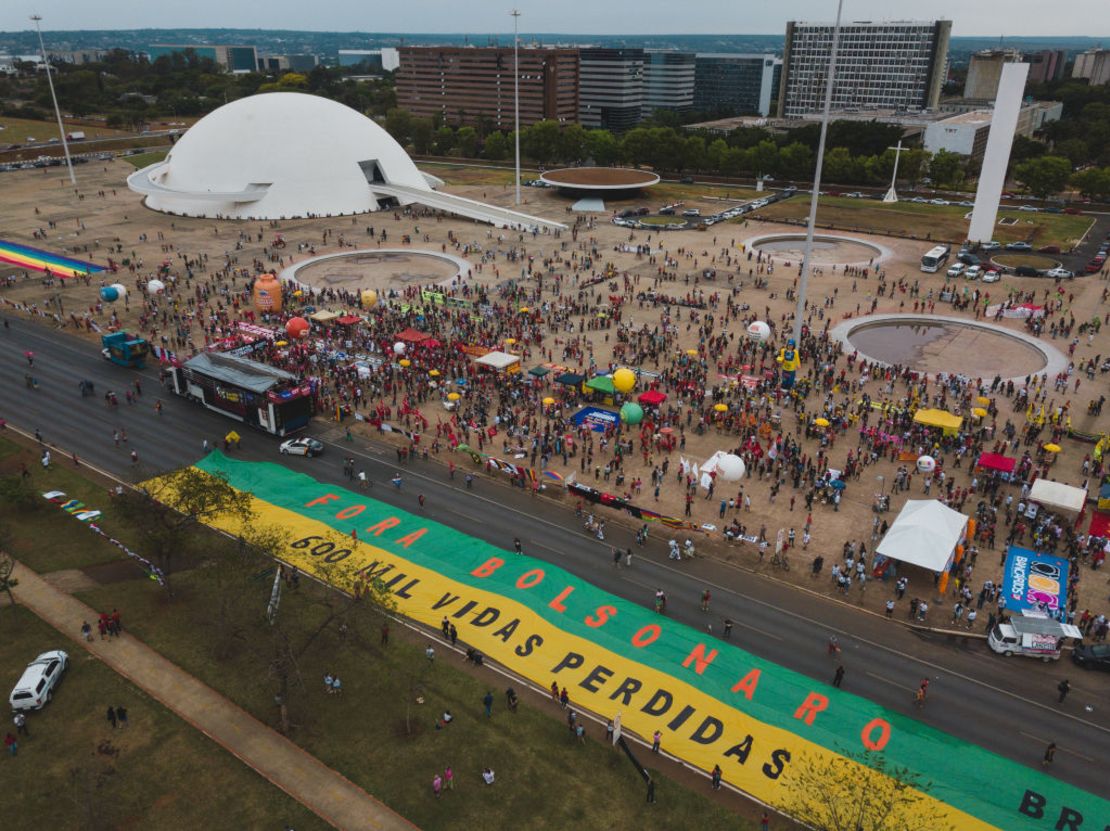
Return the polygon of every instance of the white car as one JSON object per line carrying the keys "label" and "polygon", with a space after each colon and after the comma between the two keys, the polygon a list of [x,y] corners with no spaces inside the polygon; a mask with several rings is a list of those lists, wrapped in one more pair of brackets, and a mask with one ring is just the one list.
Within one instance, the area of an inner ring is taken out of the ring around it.
{"label": "white car", "polygon": [[1040,208],[1030,205],[1021,205],[1018,210],[1025,212],[1039,212]]}
{"label": "white car", "polygon": [[282,443],[279,448],[280,452],[285,455],[299,455],[311,457],[319,455],[323,452],[324,448],[323,443],[316,439],[309,437],[302,437],[300,438],[290,439]]}
{"label": "white car", "polygon": [[1000,281],[1000,272],[994,269],[989,269],[982,275],[982,282],[987,283],[992,283]]}
{"label": "white car", "polygon": [[958,277],[965,271],[965,264],[957,262],[950,266],[947,272],[947,276],[952,277]]}
{"label": "white car", "polygon": [[10,694],[9,701],[13,711],[24,710],[39,710],[50,700],[68,664],[68,654],[60,649],[42,653],[28,665]]}
{"label": "white car", "polygon": [[1066,268],[1060,267],[1056,267],[1045,272],[1045,276],[1055,279],[1066,279],[1074,277],[1074,273]]}
{"label": "white car", "polygon": [[948,206],[951,204],[949,201],[942,199],[937,198],[930,200],[930,204],[938,206]]}
{"label": "white car", "polygon": [[981,266],[977,265],[969,266],[964,273],[965,278],[969,280],[974,280],[979,278],[983,270]]}

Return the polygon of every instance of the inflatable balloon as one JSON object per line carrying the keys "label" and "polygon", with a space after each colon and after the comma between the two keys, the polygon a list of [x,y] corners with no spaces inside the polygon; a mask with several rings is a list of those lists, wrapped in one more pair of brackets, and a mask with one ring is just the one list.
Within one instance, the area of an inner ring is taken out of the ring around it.
{"label": "inflatable balloon", "polygon": [[112,288],[116,289],[119,298],[122,299],[126,297],[128,293],[127,288],[122,284],[118,283],[116,284],[112,284]]}
{"label": "inflatable balloon", "polygon": [[157,295],[165,290],[165,284],[161,280],[153,279],[148,282],[146,287],[147,291],[150,295]]}
{"label": "inflatable balloon", "polygon": [[935,459],[928,455],[922,455],[917,459],[916,466],[918,471],[923,474],[930,474],[934,472],[937,464]]}
{"label": "inflatable balloon", "polygon": [[747,328],[747,332],[749,339],[758,343],[762,343],[768,340],[771,334],[770,326],[765,321],[753,321]]}
{"label": "inflatable balloon", "polygon": [[372,289],[366,289],[361,292],[361,303],[363,308],[370,309],[377,305],[378,299],[378,295],[376,291]]}
{"label": "inflatable balloon", "polygon": [[393,351],[395,355],[403,355],[406,350],[406,346],[404,342],[398,341],[393,346]]}
{"label": "inflatable balloon", "polygon": [[99,289],[99,296],[102,301],[111,303],[117,301],[120,296],[117,290],[114,286],[105,286]]}
{"label": "inflatable balloon", "polygon": [[716,469],[718,475],[725,481],[733,482],[741,479],[747,470],[744,461],[740,457],[733,454],[725,454],[718,458]]}
{"label": "inflatable balloon", "polygon": [[625,402],[620,409],[620,416],[622,421],[627,424],[632,425],[638,424],[643,420],[644,412],[642,408],[639,404],[632,402]]}
{"label": "inflatable balloon", "polygon": [[286,324],[285,329],[287,334],[291,340],[298,340],[304,338],[308,333],[310,329],[310,325],[308,321],[303,318],[298,316],[290,319]]}
{"label": "inflatable balloon", "polygon": [[280,283],[274,274],[268,273],[257,276],[253,288],[253,301],[255,310],[261,313],[279,312],[282,307],[282,297]]}
{"label": "inflatable balloon", "polygon": [[623,367],[616,370],[612,376],[612,380],[614,388],[617,392],[624,393],[628,393],[634,388],[636,381],[636,376],[633,370]]}

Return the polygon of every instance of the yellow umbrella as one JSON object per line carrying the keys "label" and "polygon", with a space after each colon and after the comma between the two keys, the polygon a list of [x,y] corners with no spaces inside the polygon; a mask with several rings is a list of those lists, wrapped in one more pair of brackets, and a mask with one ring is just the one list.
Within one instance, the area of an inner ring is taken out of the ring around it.
{"label": "yellow umbrella", "polygon": [[453,401],[459,400],[462,396],[456,392],[452,392],[447,395],[448,400]]}
{"label": "yellow umbrella", "polygon": [[407,367],[411,366],[411,360],[402,358],[399,362],[400,366],[407,368]]}
{"label": "yellow umbrella", "polygon": [[429,376],[434,377],[439,377],[441,373],[437,370],[433,369],[429,371]]}
{"label": "yellow umbrella", "polygon": [[815,419],[815,425],[822,427],[826,427],[830,426],[830,422],[826,419],[822,417]]}
{"label": "yellow umbrella", "polygon": [[516,343],[516,339],[511,337],[504,340],[505,344],[510,346],[515,344]]}
{"label": "yellow umbrella", "polygon": [[698,350],[694,349],[687,349],[686,354],[693,357],[699,355]]}
{"label": "yellow umbrella", "polygon": [[977,407],[972,410],[973,415],[979,418],[984,418],[987,414],[987,410],[981,407]]}
{"label": "yellow umbrella", "polygon": [[283,340],[280,340],[275,342],[275,346],[279,347],[283,347],[287,346],[287,342]]}
{"label": "yellow umbrella", "polygon": [[985,407],[990,404],[990,399],[980,395],[977,399],[977,403]]}
{"label": "yellow umbrella", "polygon": [[530,313],[530,308],[526,306],[520,308],[520,313]]}
{"label": "yellow umbrella", "polygon": [[554,405],[555,399],[552,397],[546,397],[542,399],[542,403],[546,406]]}
{"label": "yellow umbrella", "polygon": [[1044,450],[1051,453],[1059,453],[1062,449],[1060,445],[1053,443],[1048,443],[1043,446]]}
{"label": "yellow umbrella", "polygon": [[723,403],[718,403],[714,405],[714,410],[721,413],[726,412],[729,408]]}

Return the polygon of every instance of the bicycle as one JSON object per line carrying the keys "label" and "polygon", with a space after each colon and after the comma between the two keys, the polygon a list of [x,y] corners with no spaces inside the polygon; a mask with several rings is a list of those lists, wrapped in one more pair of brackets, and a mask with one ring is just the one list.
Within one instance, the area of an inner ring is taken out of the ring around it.
{"label": "bicycle", "polygon": [[771,565],[777,569],[788,571],[790,570],[790,564],[786,554],[776,554],[771,558]]}

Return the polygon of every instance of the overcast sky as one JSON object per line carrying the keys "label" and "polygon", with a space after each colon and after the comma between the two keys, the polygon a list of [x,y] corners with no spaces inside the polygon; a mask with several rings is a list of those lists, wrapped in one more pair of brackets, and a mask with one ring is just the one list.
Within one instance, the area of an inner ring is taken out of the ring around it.
{"label": "overcast sky", "polygon": [[[0,4],[0,31],[28,29],[28,15],[37,13],[43,16],[43,29],[244,28],[389,32],[462,32],[487,33],[512,30],[508,11],[513,1],[465,0],[271,0],[60,0],[3,0]],[[601,33],[612,34],[701,33],[782,34],[786,20],[832,20],[835,16],[836,0],[570,0],[519,0],[521,32]],[[845,0],[844,20],[919,19],[952,19],[954,35],[1110,35],[1110,0],[850,0]]]}

